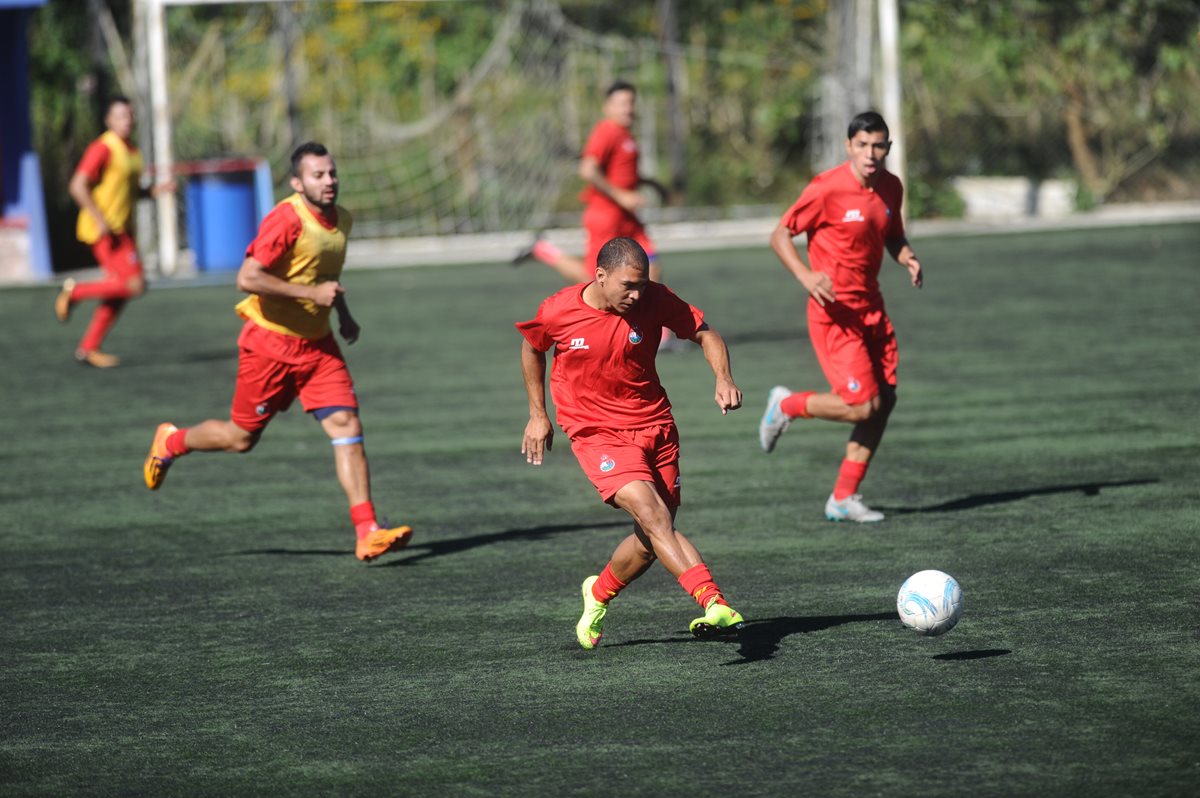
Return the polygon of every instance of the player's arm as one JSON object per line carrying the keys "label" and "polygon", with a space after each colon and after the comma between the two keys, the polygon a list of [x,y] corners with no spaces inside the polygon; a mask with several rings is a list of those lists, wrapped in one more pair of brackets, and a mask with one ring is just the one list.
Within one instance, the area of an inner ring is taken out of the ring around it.
{"label": "player's arm", "polygon": [[525,429],[521,452],[526,455],[527,462],[534,465],[540,465],[544,458],[544,453],[552,448],[553,428],[546,410],[545,393],[546,353],[537,350],[526,340],[522,340],[521,364],[529,405],[529,420]]}
{"label": "player's arm", "polygon": [[670,195],[668,189],[662,183],[655,179],[643,176],[639,176],[639,186],[644,185],[649,186],[657,195],[661,203],[666,204]]}
{"label": "player's arm", "polygon": [[742,392],[733,381],[727,345],[719,333],[705,323],[700,326],[692,340],[700,345],[716,379],[715,400],[723,415],[729,411],[738,409],[742,403]]}
{"label": "player's arm", "polygon": [[827,274],[813,270],[803,261],[793,241],[793,235],[790,229],[781,222],[775,228],[770,239],[771,248],[783,264],[804,287],[820,306],[836,301],[833,283]]}
{"label": "player's arm", "polygon": [[336,295],[334,301],[333,308],[337,311],[339,320],[339,332],[348,345],[355,343],[359,336],[361,329],[359,325],[350,313],[344,292]]}
{"label": "player's arm", "polygon": [[923,274],[921,265],[906,238],[898,239],[889,239],[886,243],[888,249],[893,258],[909,272],[912,285],[920,289],[923,284]]}
{"label": "player's arm", "polygon": [[271,273],[266,266],[251,256],[247,256],[239,270],[237,277],[238,290],[263,296],[270,296],[309,300],[322,307],[332,307],[343,289],[337,281],[328,281],[312,285],[305,285],[292,283]]}
{"label": "player's arm", "polygon": [[76,170],[68,183],[68,193],[78,206],[92,216],[96,224],[101,238],[110,236],[112,232],[99,208],[94,202],[91,192],[93,182],[84,170]]}
{"label": "player's arm", "polygon": [[612,185],[605,176],[597,158],[590,155],[584,155],[581,160],[579,171],[580,177],[627,211],[634,212],[644,204],[645,200],[637,191],[622,189]]}

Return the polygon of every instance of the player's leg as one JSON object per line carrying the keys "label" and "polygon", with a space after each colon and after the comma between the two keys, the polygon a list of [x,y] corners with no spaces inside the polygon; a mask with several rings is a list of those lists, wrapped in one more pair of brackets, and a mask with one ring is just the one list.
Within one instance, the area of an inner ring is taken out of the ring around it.
{"label": "player's leg", "polygon": [[286,410],[295,398],[295,388],[290,365],[242,348],[239,353],[238,374],[228,420],[210,419],[191,427],[180,428],[166,421],[158,425],[144,465],[145,485],[152,490],[157,490],[162,484],[169,469],[176,459],[194,451],[219,451],[246,453],[253,449],[275,413]]}
{"label": "player's leg", "polygon": [[66,321],[74,304],[92,299],[100,301],[75,353],[79,361],[96,367],[105,368],[118,365],[120,359],[99,351],[104,339],[116,322],[127,300],[141,295],[145,289],[144,276],[133,239],[126,232],[117,236],[103,238],[92,247],[105,276],[102,280],[86,283],[72,282],[68,293],[66,282],[55,303],[56,316],[62,321]]}
{"label": "player's leg", "polygon": [[339,350],[334,345],[310,370],[297,375],[298,395],[305,410],[311,413],[329,437],[334,451],[335,469],[339,483],[345,492],[356,537],[356,557],[369,562],[385,553],[403,548],[411,540],[412,528],[406,525],[390,526],[379,524],[371,493],[369,463],[365,452],[363,427],[351,377]]}
{"label": "player's leg", "polygon": [[545,239],[539,233],[529,245],[517,253],[511,261],[512,265],[517,266],[530,259],[535,259],[551,267],[570,283],[583,282],[591,279],[591,275],[585,266],[583,259],[565,253],[560,247]]}

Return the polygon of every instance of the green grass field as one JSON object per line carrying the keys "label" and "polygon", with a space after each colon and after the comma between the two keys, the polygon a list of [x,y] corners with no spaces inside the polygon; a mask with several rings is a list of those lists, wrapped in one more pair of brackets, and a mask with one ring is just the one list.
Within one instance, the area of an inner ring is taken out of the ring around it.
{"label": "green grass field", "polygon": [[[573,640],[580,580],[599,570],[628,525],[594,496],[562,437],[543,468],[528,468],[518,450],[526,416],[513,321],[529,317],[558,281],[542,267],[471,266],[348,273],[349,299],[365,333],[347,353],[360,392],[378,506],[418,530],[412,548],[366,567],[352,557],[352,535],[326,437],[298,408],[277,420],[251,455],[196,454],[178,462],[158,494],[144,489],[139,468],[157,422],[188,424],[227,413],[236,365],[232,286],[153,291],[130,307],[108,344],[126,363],[113,371],[83,370],[69,357],[89,309],[64,328],[53,323],[50,288],[1,292],[4,413],[0,420],[0,795],[604,795],[1195,796],[1200,779],[1200,398],[1200,228],[1193,225],[917,241],[928,283],[917,293],[890,262],[883,285],[901,342],[900,403],[863,491],[890,518],[872,527],[828,524],[822,514],[848,430],[821,422],[796,422],[770,457],[758,450],[756,424],[771,385],[823,386],[804,331],[800,290],[763,248],[665,257],[668,282],[726,336],[747,407],[723,418],[712,402],[712,378],[698,350],[659,359],[683,437],[684,506],[678,518],[749,625],[739,642],[692,641],[686,629],[696,607],[660,567],[613,602],[601,647],[584,653]],[[893,603],[902,580],[925,567],[952,572],[965,588],[966,615],[946,637],[922,639],[899,625]]]}

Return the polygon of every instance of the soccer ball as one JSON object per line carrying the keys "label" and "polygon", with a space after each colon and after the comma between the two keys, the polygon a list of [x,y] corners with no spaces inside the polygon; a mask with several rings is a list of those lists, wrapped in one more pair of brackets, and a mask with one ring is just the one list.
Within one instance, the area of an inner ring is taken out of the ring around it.
{"label": "soccer ball", "polygon": [[958,583],[952,576],[937,570],[924,570],[911,575],[902,585],[897,596],[897,611],[903,624],[917,633],[928,636],[941,635],[953,628],[961,617],[964,605],[962,591]]}

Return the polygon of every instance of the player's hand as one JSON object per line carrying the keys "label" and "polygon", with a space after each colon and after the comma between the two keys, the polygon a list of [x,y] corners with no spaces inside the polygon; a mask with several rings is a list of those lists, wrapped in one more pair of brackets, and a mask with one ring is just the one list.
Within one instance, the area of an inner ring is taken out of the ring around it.
{"label": "player's hand", "polygon": [[826,303],[834,303],[836,299],[832,279],[824,272],[811,271],[799,278],[808,293],[817,301],[818,305],[824,307]]}
{"label": "player's hand", "polygon": [[923,272],[919,261],[914,254],[909,258],[907,263],[904,264],[910,275],[911,284],[918,289],[923,286]]}
{"label": "player's hand", "polygon": [[553,428],[548,418],[544,415],[532,415],[525,429],[521,452],[525,455],[528,463],[536,466],[542,464],[545,452],[551,450],[553,439]]}
{"label": "player's hand", "polygon": [[332,307],[337,297],[344,292],[343,288],[337,281],[328,281],[317,284],[313,290],[312,301],[322,307]]}
{"label": "player's hand", "polygon": [[718,380],[716,387],[715,400],[723,415],[726,415],[729,411],[737,409],[741,407],[743,398],[741,390],[730,380]]}
{"label": "player's hand", "polygon": [[631,212],[635,212],[645,205],[646,201],[645,197],[635,190],[615,190],[615,199],[620,206],[627,211]]}
{"label": "player's hand", "polygon": [[354,344],[357,340],[360,334],[361,329],[359,325],[353,318],[344,315],[340,317],[339,330],[340,334],[347,344]]}

